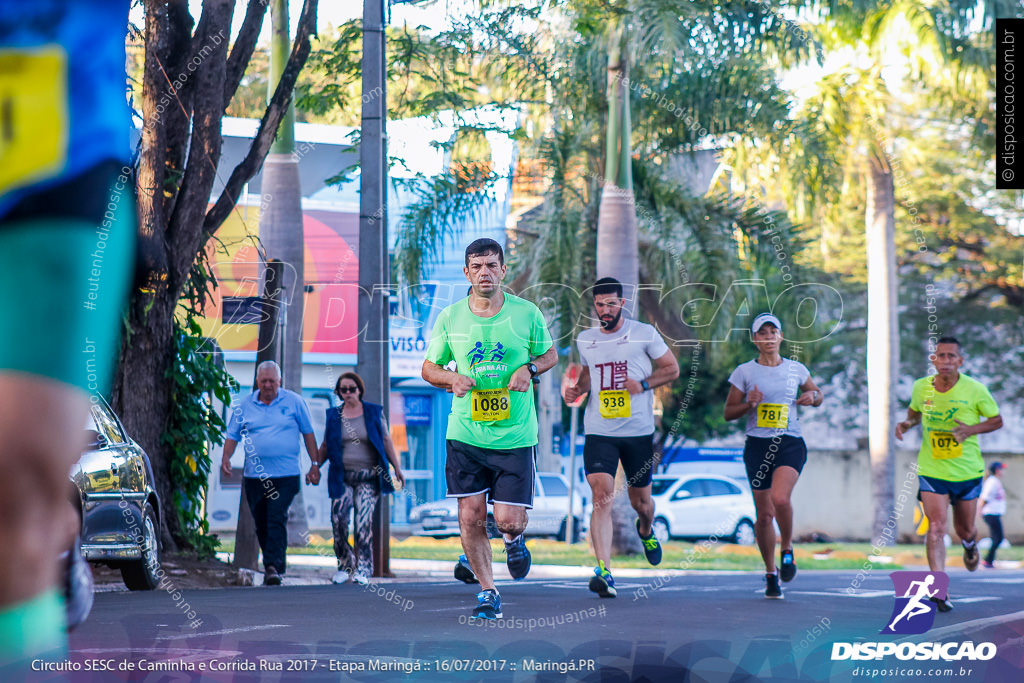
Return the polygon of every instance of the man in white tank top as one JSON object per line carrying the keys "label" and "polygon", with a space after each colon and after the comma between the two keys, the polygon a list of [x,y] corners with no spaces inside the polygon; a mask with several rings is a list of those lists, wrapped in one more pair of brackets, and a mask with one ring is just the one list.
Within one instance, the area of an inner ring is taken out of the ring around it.
{"label": "man in white tank top", "polygon": [[612,278],[601,278],[593,288],[594,304],[600,324],[583,331],[576,340],[584,367],[576,384],[566,388],[565,400],[570,403],[589,391],[594,391],[585,409],[584,424],[585,429],[584,468],[594,496],[590,530],[598,565],[589,584],[590,590],[602,597],[615,597],[616,591],[610,569],[612,534],[611,508],[614,495],[614,479],[620,461],[624,469],[630,502],[638,516],[636,524],[647,560],[654,566],[661,561],[661,547],[653,532],[654,502],[651,496],[651,477],[654,469],[653,434],[655,430],[652,388],[672,382],[679,374],[678,363],[660,335],[652,326],[625,318],[623,312],[622,284]]}

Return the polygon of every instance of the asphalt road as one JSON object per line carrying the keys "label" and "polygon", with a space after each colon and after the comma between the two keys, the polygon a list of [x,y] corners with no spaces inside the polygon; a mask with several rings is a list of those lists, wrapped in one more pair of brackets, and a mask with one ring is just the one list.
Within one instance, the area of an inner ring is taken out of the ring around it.
{"label": "asphalt road", "polygon": [[[601,599],[588,591],[582,570],[579,578],[540,578],[499,582],[505,619],[494,622],[468,622],[475,590],[452,580],[405,580],[370,585],[253,587],[196,591],[98,594],[91,618],[71,636],[71,671],[35,672],[27,680],[238,681],[356,680],[361,681],[677,681],[739,683],[743,681],[917,681],[931,676],[943,681],[999,683],[1024,680],[1024,571],[950,572],[954,612],[937,615],[930,632],[911,636],[878,635],[892,613],[895,593],[887,572],[877,569],[858,579],[856,572],[804,572],[786,586],[784,601],[764,600],[761,574],[747,573],[650,574],[620,579],[618,599]],[[996,655],[986,661],[903,661],[891,655],[877,661],[832,660],[834,642],[992,642]]]}

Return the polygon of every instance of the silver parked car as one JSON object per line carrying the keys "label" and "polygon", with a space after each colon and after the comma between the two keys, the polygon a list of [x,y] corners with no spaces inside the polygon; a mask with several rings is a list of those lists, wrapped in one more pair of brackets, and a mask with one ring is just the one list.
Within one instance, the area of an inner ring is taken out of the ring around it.
{"label": "silver parked car", "polygon": [[80,514],[82,555],[91,562],[102,563],[120,570],[125,585],[131,590],[153,590],[158,583],[160,540],[159,500],[149,459],[143,449],[129,437],[116,415],[102,398],[93,395],[89,417],[86,426],[86,449],[69,474],[75,491],[71,501]]}
{"label": "silver parked car", "polygon": [[653,526],[656,537],[663,542],[673,538],[693,539],[715,537],[739,544],[750,545],[755,542],[754,530],[755,510],[751,493],[749,488],[730,478],[713,474],[688,473],[676,475],[654,475],[652,483],[652,495],[656,506]]}
{"label": "silver parked car", "polygon": [[[553,536],[559,540],[565,540],[568,505],[568,482],[561,474],[541,472],[536,475],[533,507],[529,512],[528,536]],[[440,537],[459,536],[459,528],[456,498],[445,498],[416,506],[410,510],[409,519],[412,535]],[[574,492],[573,516],[575,520],[573,528],[573,542],[577,542],[586,529],[590,515],[584,515],[582,496],[577,488]],[[488,532],[493,539],[498,536],[491,512],[488,512]]]}

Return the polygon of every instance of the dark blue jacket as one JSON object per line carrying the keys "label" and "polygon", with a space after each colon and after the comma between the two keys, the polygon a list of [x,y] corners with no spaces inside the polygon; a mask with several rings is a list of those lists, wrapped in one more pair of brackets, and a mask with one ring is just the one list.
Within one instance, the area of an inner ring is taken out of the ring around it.
{"label": "dark blue jacket", "polygon": [[[331,499],[341,498],[344,492],[344,476],[341,407],[327,408],[326,415],[325,442],[327,449],[327,460],[330,464],[327,478],[329,495]],[[377,452],[381,494],[390,494],[395,490],[390,476],[386,453],[382,405],[363,401],[363,408],[369,443]]]}

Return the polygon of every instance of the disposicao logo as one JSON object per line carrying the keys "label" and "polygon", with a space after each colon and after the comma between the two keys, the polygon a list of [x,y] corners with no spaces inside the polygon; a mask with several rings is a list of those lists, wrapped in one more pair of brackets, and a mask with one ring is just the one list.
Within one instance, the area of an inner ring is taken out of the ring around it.
{"label": "disposicao logo", "polygon": [[[937,607],[933,599],[946,599],[949,580],[944,572],[927,572],[901,571],[889,574],[895,588],[895,604],[886,626],[880,633],[885,634],[915,635],[927,632],[933,625]],[[848,660],[878,660],[892,656],[900,660],[935,661],[988,661],[997,655],[996,645],[990,642],[975,643],[971,641],[961,642],[833,642],[831,661]]]}
{"label": "disposicao logo", "polygon": [[889,574],[895,588],[895,604],[887,626],[879,633],[884,634],[921,634],[927,632],[933,625],[937,607],[933,599],[946,599],[949,581],[945,572],[900,571]]}

